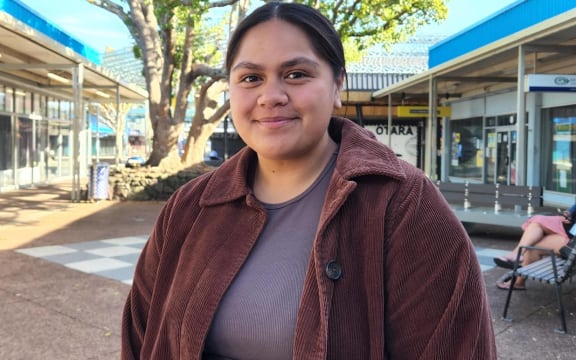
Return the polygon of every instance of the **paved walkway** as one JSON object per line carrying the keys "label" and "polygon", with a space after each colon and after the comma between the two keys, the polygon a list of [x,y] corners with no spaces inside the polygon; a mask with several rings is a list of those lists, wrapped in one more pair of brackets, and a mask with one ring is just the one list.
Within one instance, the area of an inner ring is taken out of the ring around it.
{"label": "paved walkway", "polygon": [[[103,201],[95,203],[73,203],[69,201],[70,188],[66,183],[0,194],[0,325],[0,359],[59,359],[119,359],[120,341],[119,334],[121,310],[132,280],[133,267],[163,202],[131,202]],[[488,286],[500,359],[573,359],[576,342],[576,294],[574,283],[565,287],[564,296],[570,334],[562,335],[552,332],[559,324],[553,287],[529,282],[527,291],[514,293],[509,315],[515,319],[512,323],[500,320],[506,293],[495,288],[494,283],[505,271],[494,267],[491,258],[511,250],[519,235],[517,229],[482,227],[471,234]]]}

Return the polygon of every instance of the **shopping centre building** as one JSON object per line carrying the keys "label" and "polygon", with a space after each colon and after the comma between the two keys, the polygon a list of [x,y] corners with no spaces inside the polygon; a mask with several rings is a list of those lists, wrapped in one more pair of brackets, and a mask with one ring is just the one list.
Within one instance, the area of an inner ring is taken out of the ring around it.
{"label": "shopping centre building", "polygon": [[[381,88],[346,93],[342,113],[375,132],[380,140],[390,145],[404,159],[423,169],[432,179],[444,182],[540,186],[544,189],[543,200],[549,206],[568,207],[576,200],[576,74],[576,0],[519,0],[476,24],[430,47],[428,54],[429,69],[414,75],[393,78],[392,74],[373,75],[365,79],[361,75],[351,76],[351,80],[367,85],[377,79],[382,81]],[[92,160],[89,150],[92,138],[86,108],[92,102],[144,102],[148,96],[142,89],[122,82],[100,66],[99,54],[62,31],[16,0],[0,1],[0,191],[66,177],[72,177],[76,192],[79,188],[79,178],[85,176]]]}
{"label": "shopping centre building", "polygon": [[549,206],[570,207],[576,200],[576,0],[519,0],[482,21],[432,46],[429,51],[429,70],[372,93],[372,102],[390,109],[387,116],[372,119],[382,125],[403,123],[402,113],[409,112],[408,121],[421,120],[424,134],[418,148],[424,171],[433,179],[446,182],[543,186],[543,202]]}
{"label": "shopping centre building", "polygon": [[144,103],[148,94],[140,88],[125,83],[100,66],[100,54],[63,31],[17,0],[5,0],[0,2],[0,192],[28,185],[48,182],[54,179],[71,178],[73,185],[72,201],[79,198],[80,178],[86,176],[92,160],[91,149],[93,136],[87,109],[89,105],[107,102],[115,104],[126,103]]}

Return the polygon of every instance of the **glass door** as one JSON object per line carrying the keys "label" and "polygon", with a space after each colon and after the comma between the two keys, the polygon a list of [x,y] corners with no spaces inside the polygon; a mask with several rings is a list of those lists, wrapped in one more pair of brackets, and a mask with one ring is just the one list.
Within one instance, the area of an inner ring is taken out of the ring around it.
{"label": "glass door", "polygon": [[495,177],[496,171],[496,133],[494,129],[487,129],[485,135],[486,142],[486,146],[484,150],[485,160],[485,183],[490,184],[496,183]]}
{"label": "glass door", "polygon": [[498,129],[496,132],[496,146],[495,167],[496,183],[510,185],[514,185],[516,178],[516,154],[517,132],[515,129],[506,130]]}

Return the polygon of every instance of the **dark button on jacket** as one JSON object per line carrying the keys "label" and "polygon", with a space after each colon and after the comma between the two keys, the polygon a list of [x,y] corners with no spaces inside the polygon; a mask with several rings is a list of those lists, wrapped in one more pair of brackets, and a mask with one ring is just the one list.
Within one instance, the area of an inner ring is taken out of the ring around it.
{"label": "dark button on jacket", "polygon": [[342,269],[340,265],[334,260],[330,260],[326,266],[326,275],[332,280],[337,280],[341,278],[342,274]]}

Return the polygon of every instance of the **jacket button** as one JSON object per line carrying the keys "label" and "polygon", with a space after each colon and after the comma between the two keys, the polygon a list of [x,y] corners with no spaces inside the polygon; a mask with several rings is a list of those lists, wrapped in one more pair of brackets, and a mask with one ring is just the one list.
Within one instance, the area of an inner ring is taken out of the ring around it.
{"label": "jacket button", "polygon": [[326,268],[326,275],[332,280],[337,280],[341,278],[342,274],[342,269],[340,265],[334,260],[332,260],[327,263]]}

